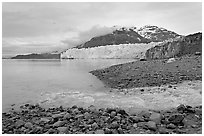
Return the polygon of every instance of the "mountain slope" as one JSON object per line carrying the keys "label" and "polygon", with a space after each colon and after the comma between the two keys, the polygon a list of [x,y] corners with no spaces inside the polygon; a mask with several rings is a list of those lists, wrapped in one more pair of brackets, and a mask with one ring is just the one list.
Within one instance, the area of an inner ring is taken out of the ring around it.
{"label": "mountain slope", "polygon": [[75,48],[88,48],[101,46],[112,45],[126,44],[131,43],[147,43],[151,42],[151,41],[143,37],[136,32],[132,30],[129,31],[125,30],[117,30],[113,31],[113,33],[101,36],[95,37],[94,37],[90,40],[86,42],[85,43],[78,46]]}

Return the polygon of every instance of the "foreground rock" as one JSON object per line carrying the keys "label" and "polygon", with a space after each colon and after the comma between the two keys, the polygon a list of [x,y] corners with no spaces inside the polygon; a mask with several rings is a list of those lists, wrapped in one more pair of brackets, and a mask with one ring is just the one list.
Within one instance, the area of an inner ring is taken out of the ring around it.
{"label": "foreground rock", "polygon": [[155,133],[153,134],[186,133],[195,134],[197,133],[202,134],[202,106],[193,107],[185,105],[180,105],[177,109],[173,109],[166,111],[143,111],[135,115],[131,115],[127,114],[124,110],[117,108],[96,109],[92,106],[86,109],[80,107],[74,106],[70,108],[57,107],[45,109],[38,105],[34,105],[26,104],[27,105],[21,106],[21,110],[17,111],[11,111],[6,113],[2,113],[2,133],[5,134],[65,134],[129,134],[138,134],[142,133],[148,134]]}

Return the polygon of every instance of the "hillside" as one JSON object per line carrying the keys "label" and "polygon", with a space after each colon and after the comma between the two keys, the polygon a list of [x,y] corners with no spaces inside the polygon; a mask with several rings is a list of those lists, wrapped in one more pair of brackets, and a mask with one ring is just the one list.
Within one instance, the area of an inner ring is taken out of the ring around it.
{"label": "hillside", "polygon": [[51,53],[38,54],[32,53],[34,54],[22,55],[18,55],[14,57],[10,58],[13,59],[60,59],[60,54],[49,54]]}
{"label": "hillside", "polygon": [[184,37],[169,41],[165,42],[164,42],[160,44],[159,45],[147,50],[146,54],[146,58],[149,59],[161,59],[175,57],[180,57],[184,55],[190,54],[194,54],[196,53],[198,54],[202,52],[202,33],[196,33]]}

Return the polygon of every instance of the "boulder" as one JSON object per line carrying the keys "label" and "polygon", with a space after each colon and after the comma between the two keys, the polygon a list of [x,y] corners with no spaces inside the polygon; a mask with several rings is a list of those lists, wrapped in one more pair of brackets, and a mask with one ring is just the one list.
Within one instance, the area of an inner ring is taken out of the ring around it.
{"label": "boulder", "polygon": [[161,114],[154,112],[150,115],[150,118],[149,116],[150,121],[154,121],[156,124],[160,124],[161,122]]}
{"label": "boulder", "polygon": [[184,117],[182,114],[175,114],[171,115],[168,119],[168,121],[176,125],[178,125],[183,121]]}
{"label": "boulder", "polygon": [[157,130],[157,128],[156,123],[152,121],[148,121],[146,125],[147,125],[148,129],[155,131]]}

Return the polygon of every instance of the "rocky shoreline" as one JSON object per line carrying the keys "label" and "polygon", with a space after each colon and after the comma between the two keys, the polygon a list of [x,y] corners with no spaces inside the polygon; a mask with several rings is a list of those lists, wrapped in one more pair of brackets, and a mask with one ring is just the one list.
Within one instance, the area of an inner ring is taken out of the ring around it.
{"label": "rocky shoreline", "polygon": [[62,133],[69,134],[186,134],[202,134],[202,106],[193,107],[186,105],[179,105],[177,108],[163,111],[154,111],[150,110],[142,111],[137,114],[129,115],[125,110],[118,108],[106,108],[96,109],[96,107],[92,106],[85,108],[74,106],[67,108],[61,107],[51,107],[47,109],[43,108],[37,104],[36,105],[28,104],[24,104],[18,111],[14,110],[6,113],[2,113],[2,133],[5,134],[64,134]]}
{"label": "rocky shoreline", "polygon": [[126,88],[148,87],[149,86],[158,86],[170,84],[174,84],[181,83],[184,81],[202,80],[202,56],[184,56],[179,58],[175,58],[175,61],[168,63],[168,59],[155,60],[143,61],[137,61],[124,64],[115,65],[104,69],[95,70],[90,72],[90,73],[94,75],[102,81],[106,85],[111,88],[121,89]]}

